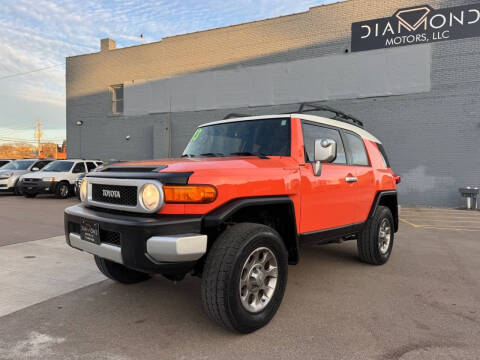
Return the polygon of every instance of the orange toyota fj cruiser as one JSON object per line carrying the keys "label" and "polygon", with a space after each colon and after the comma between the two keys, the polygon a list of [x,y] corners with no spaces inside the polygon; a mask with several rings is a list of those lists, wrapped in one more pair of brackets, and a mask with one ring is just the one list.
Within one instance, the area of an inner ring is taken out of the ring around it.
{"label": "orange toyota fj cruiser", "polygon": [[[304,103],[297,113],[246,117],[238,114],[200,126],[193,135],[181,158],[115,164],[98,171],[87,174],[80,187],[81,204],[65,209],[66,241],[70,246],[93,254],[99,270],[112,280],[129,284],[147,280],[153,274],[161,274],[172,280],[180,280],[188,273],[201,277],[201,294],[204,307],[209,316],[226,328],[244,333],[255,331],[268,323],[278,310],[286,288],[288,264],[299,263],[299,245],[304,242],[325,243],[356,239],[360,260],[373,265],[385,264],[391,254],[395,232],[398,228],[398,218],[396,185],[401,179],[391,171],[382,143],[364,129],[361,121],[331,108]],[[307,111],[328,111],[334,114],[333,118],[306,115]]]}

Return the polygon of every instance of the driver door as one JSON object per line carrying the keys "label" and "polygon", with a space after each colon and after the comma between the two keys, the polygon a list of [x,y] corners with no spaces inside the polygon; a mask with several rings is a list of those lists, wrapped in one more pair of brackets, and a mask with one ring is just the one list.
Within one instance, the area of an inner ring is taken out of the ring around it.
{"label": "driver door", "polygon": [[[300,230],[301,234],[342,227],[356,222],[356,209],[355,182],[347,182],[348,177],[354,177],[351,167],[347,165],[347,161],[344,143],[338,129],[328,126],[302,120],[302,127],[305,149],[305,164],[300,166],[301,180],[301,215]],[[335,140],[337,147],[337,158],[331,163],[322,163],[321,176],[315,176],[313,168],[314,150],[314,143],[316,139],[330,139]]]}

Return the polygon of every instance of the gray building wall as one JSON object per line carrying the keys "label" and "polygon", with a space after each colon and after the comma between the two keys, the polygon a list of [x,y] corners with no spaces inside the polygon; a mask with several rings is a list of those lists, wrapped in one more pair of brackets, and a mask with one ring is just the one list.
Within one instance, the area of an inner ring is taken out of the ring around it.
{"label": "gray building wall", "polygon": [[[384,142],[394,170],[404,178],[399,188],[401,204],[456,206],[460,204],[457,188],[466,185],[480,185],[480,68],[479,63],[480,39],[476,38],[354,54],[346,53],[350,43],[349,31],[352,22],[390,16],[398,9],[421,4],[413,1],[380,2],[372,0],[350,0],[338,4],[316,7],[305,13],[171,38],[156,43],[67,58],[67,139],[69,156],[93,158],[146,159],[180,155],[198,124],[223,118],[227,113],[265,114],[294,111],[301,101],[321,100],[332,106],[353,114],[364,121],[367,129]],[[252,84],[238,79],[259,69],[274,73],[273,69],[283,69],[280,76],[287,82],[298,78],[298,63],[303,64],[323,64],[328,73],[317,72],[290,87],[285,85],[286,96],[267,96],[266,89],[257,97],[248,93],[242,102],[235,102]],[[126,87],[125,115],[112,115],[109,86],[123,82]],[[353,82],[351,76],[339,77],[338,84],[330,74],[342,74],[344,69],[350,67],[363,73]],[[437,8],[468,4],[476,1],[431,1],[430,5]],[[223,85],[219,95],[231,92],[230,96],[207,96]],[[230,80],[214,86],[216,79],[226,75]],[[366,77],[364,64],[376,61]],[[75,126],[77,120],[84,122],[82,126]],[[263,104],[257,101],[260,96],[264,97]]]}

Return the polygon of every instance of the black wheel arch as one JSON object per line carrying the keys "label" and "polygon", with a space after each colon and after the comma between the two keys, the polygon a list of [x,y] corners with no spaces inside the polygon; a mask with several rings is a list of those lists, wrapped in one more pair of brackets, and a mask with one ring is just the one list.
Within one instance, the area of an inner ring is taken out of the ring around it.
{"label": "black wheel arch", "polygon": [[[242,222],[248,222],[264,224],[273,228],[280,234],[288,252],[289,264],[293,265],[298,263],[299,259],[299,241],[297,231],[297,226],[293,201],[287,196],[274,196],[270,197],[255,197],[239,198],[231,200],[215,209],[203,217],[202,226],[202,232],[208,234],[210,238],[216,239],[221,232],[229,225]],[[209,241],[209,247],[214,243]]]}
{"label": "black wheel arch", "polygon": [[397,194],[397,190],[389,190],[385,191],[381,191],[377,192],[372,205],[369,215],[368,220],[372,219],[378,206],[385,206],[389,208],[392,214],[394,222],[394,231],[397,232],[399,227],[398,201]]}

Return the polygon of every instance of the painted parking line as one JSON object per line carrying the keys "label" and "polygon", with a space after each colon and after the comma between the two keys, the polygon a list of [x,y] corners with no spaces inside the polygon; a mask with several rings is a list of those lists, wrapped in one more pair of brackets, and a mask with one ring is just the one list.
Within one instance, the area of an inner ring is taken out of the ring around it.
{"label": "painted parking line", "polygon": [[417,207],[402,207],[402,210],[408,211],[437,212],[462,212],[471,211],[471,210],[456,208],[458,209],[452,208],[439,208]]}
{"label": "painted parking line", "polygon": [[453,226],[437,226],[426,224],[417,224],[411,221],[404,218],[399,218],[400,221],[409,225],[416,228],[435,229],[443,230],[462,231],[476,232],[480,232],[480,228],[465,227]]}
{"label": "painted parking line", "polygon": [[97,269],[91,255],[70,248],[66,245],[64,236],[57,237],[0,247],[0,317],[46,300],[106,279]]}
{"label": "painted parking line", "polygon": [[400,216],[400,221],[416,228],[430,229],[449,230],[457,231],[480,232],[480,212],[474,211],[469,211],[457,209],[433,208],[402,208]]}

